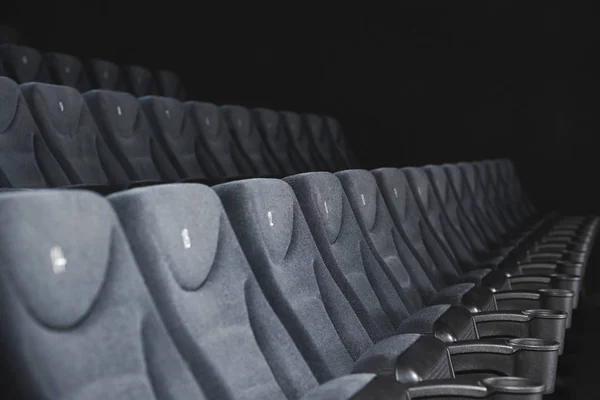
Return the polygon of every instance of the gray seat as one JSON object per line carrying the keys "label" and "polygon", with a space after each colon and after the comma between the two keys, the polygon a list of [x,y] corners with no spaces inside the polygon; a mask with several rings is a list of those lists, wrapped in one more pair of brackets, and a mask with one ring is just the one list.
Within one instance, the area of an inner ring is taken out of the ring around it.
{"label": "gray seat", "polygon": [[186,93],[185,88],[178,74],[172,71],[166,70],[160,70],[156,72],[156,79],[159,91],[162,96],[173,98],[181,101],[185,101],[187,96]]}
{"label": "gray seat", "polygon": [[37,188],[67,185],[69,181],[48,148],[45,141],[41,136],[33,118],[17,84],[9,78],[0,77],[0,123],[0,183],[2,187],[21,188]]}
{"label": "gray seat", "polygon": [[87,73],[81,61],[76,57],[68,54],[58,53],[45,53],[43,57],[48,67],[53,83],[57,84],[70,86],[75,88],[82,93],[91,89],[91,87]]}
{"label": "gray seat", "polygon": [[422,298],[428,304],[443,303],[468,305],[471,310],[489,311],[496,308],[495,302],[489,289],[476,287],[474,283],[462,283],[454,266],[445,264],[438,267],[431,256],[431,252],[438,249],[427,246],[436,242],[427,240],[428,231],[421,224],[419,215],[409,211],[416,206],[403,176],[397,169],[389,168],[371,172],[364,170],[350,170],[339,172],[336,175],[340,180],[363,233],[373,252],[383,259],[393,263],[392,268],[402,263],[418,283]]}
{"label": "gray seat", "polygon": [[226,122],[229,132],[234,144],[236,157],[234,159],[239,170],[244,176],[261,177],[279,176],[284,172],[279,170],[274,160],[270,155],[268,150],[252,118],[249,110],[241,106],[233,105],[227,105],[219,107]]}
{"label": "gray seat", "polygon": [[147,117],[148,121],[154,132],[154,136],[161,146],[170,162],[176,170],[179,176],[185,179],[194,178],[203,178],[207,176],[198,154],[199,138],[192,122],[186,114],[184,104],[173,98],[154,96],[146,96],[139,99],[141,107]]}
{"label": "gray seat", "polygon": [[97,59],[90,59],[86,64],[88,74],[92,88],[120,91],[126,91],[128,90],[126,82],[121,70],[117,64],[105,60]]}
{"label": "gray seat", "polygon": [[40,190],[1,194],[0,199],[0,300],[2,304],[1,344],[4,360],[10,360],[6,376],[20,395],[11,398],[36,399],[145,399],[169,400],[206,398],[170,338],[151,300],[123,232],[109,203],[100,196],[86,191]]}
{"label": "gray seat", "polygon": [[170,182],[180,180],[179,175],[167,157],[159,141],[155,138],[151,127],[136,98],[127,93],[104,90],[92,90],[82,95],[95,121],[102,138],[117,159],[121,168],[125,171],[130,182],[149,181],[157,182],[162,181]]}
{"label": "gray seat", "polygon": [[127,84],[127,90],[136,97],[139,97],[151,95],[160,95],[152,72],[148,69],[138,65],[128,65],[123,67],[123,72],[124,79]]}
{"label": "gray seat", "polygon": [[345,399],[360,391],[374,376],[367,374],[346,376],[326,383],[321,387],[289,335],[265,298],[242,251],[217,195],[209,187],[193,184],[178,184],[136,189],[112,195],[109,199],[120,218],[146,282],[162,316],[174,339],[195,377],[206,391],[209,398],[220,399]]}
{"label": "gray seat", "polygon": [[30,82],[37,82],[50,83],[52,82],[50,74],[46,64],[40,52],[34,48],[13,44],[4,44],[0,46],[0,55],[8,76],[20,84]]}
{"label": "gray seat", "polygon": [[76,89],[70,87],[38,83],[30,83],[19,86],[37,125],[51,152],[72,184],[101,185],[127,183],[128,179],[116,158],[103,141],[91,113],[82,96]]}
{"label": "gray seat", "polygon": [[308,132],[303,125],[303,122],[300,115],[294,112],[288,111],[279,112],[284,134],[288,137],[290,145],[290,154],[291,160],[297,172],[307,172],[320,170],[314,158],[313,152],[311,148],[311,138]]}
{"label": "gray seat", "polygon": [[258,108],[251,111],[256,126],[262,137],[264,143],[270,155],[276,164],[278,168],[285,175],[289,175],[300,172],[292,163],[291,156],[290,139],[284,130],[280,115],[276,111],[263,108]]}

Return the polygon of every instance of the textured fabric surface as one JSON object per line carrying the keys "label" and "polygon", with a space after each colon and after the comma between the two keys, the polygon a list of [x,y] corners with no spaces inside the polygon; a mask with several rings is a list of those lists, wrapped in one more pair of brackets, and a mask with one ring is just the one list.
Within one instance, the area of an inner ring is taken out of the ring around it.
{"label": "textured fabric surface", "polygon": [[178,184],[136,189],[113,195],[109,198],[121,220],[147,283],[159,309],[180,350],[191,367],[196,378],[211,398],[230,399],[296,398],[316,386],[317,382],[290,337],[262,294],[235,236],[216,194],[207,186],[192,184]]}
{"label": "textured fabric surface", "polygon": [[207,175],[211,177],[234,177],[250,173],[249,168],[233,141],[230,131],[218,107],[214,104],[194,101],[184,102],[185,112],[185,122],[183,131],[186,136],[193,136],[198,138],[198,144],[195,148],[198,155],[198,159]]}
{"label": "textured fabric surface", "polygon": [[185,101],[187,96],[184,86],[179,75],[172,71],[164,70],[160,70],[156,72],[156,80],[159,91],[159,93],[163,96],[175,99],[182,101]]}
{"label": "textured fabric surface", "polygon": [[153,131],[154,138],[159,143],[170,163],[180,177],[185,178],[201,178],[207,176],[199,161],[199,157],[197,152],[198,136],[195,130],[189,124],[191,123],[187,119],[183,103],[173,98],[154,96],[146,96],[139,99],[140,105]]}
{"label": "textured fabric surface", "polygon": [[340,124],[338,120],[332,117],[324,117],[324,134],[330,137],[333,141],[333,153],[338,171],[340,170],[356,168],[360,168],[357,160],[353,153],[350,149],[348,145]]}
{"label": "textured fabric surface", "polygon": [[87,70],[91,83],[95,88],[119,91],[126,91],[127,89],[125,79],[118,65],[108,61],[99,59],[92,59],[87,62]]}
{"label": "textured fabric surface", "polygon": [[375,378],[375,374],[352,374],[332,380],[311,391],[301,398],[301,400],[344,400],[349,399],[356,394]]}
{"label": "textured fabric surface", "polygon": [[[413,312],[423,307],[434,295],[436,290],[444,287],[445,283],[439,276],[433,266],[427,270],[422,267],[419,258],[420,252],[416,252],[405,238],[404,232],[399,231],[393,219],[388,208],[384,199],[385,188],[376,181],[377,171],[373,174],[365,170],[346,170],[336,174],[341,182],[355,216],[371,249],[382,264],[387,266],[398,293],[402,298],[409,311]],[[404,199],[401,186],[392,193],[399,195],[398,199]],[[404,210],[402,203],[398,203],[398,210]],[[414,235],[417,240],[421,237]]]}
{"label": "textured fabric surface", "polygon": [[140,97],[150,95],[157,95],[159,94],[156,82],[150,70],[141,66],[135,65],[123,66],[123,73],[128,86],[128,91],[136,97]]}
{"label": "textured fabric surface", "polygon": [[18,188],[38,188],[52,186],[67,185],[69,181],[55,159],[50,153],[45,141],[40,135],[34,120],[17,84],[9,78],[0,77],[0,123],[0,178],[2,186]]}
{"label": "textured fabric surface", "polygon": [[321,116],[314,114],[301,114],[301,120],[302,128],[304,129],[309,139],[310,144],[309,148],[319,170],[332,172],[340,170],[336,165],[333,139],[325,128],[325,121]]}
{"label": "textured fabric surface", "polygon": [[80,92],[84,92],[91,89],[91,87],[87,73],[82,64],[81,60],[74,56],[60,53],[45,53],[44,58],[49,70],[52,82],[56,84],[65,85],[75,88]]}
{"label": "textured fabric surface", "polygon": [[171,341],[154,308],[117,219],[108,202],[99,196],[83,191],[51,191],[42,190],[0,195],[0,260],[3,267],[0,271],[0,294],[3,307],[3,322],[0,326],[10,361],[9,373],[25,399],[82,399],[91,400],[111,398],[158,399],[205,398]]}
{"label": "textured fabric surface", "polygon": [[244,175],[257,177],[276,176],[280,176],[283,172],[279,170],[275,162],[270,155],[252,118],[249,110],[241,106],[233,105],[220,106],[220,109],[224,118],[238,156],[234,158],[239,171]]}
{"label": "textured fabric surface", "polygon": [[86,92],[83,96],[103,139],[120,164],[131,182],[142,181],[171,181],[178,180],[179,176],[164,153],[163,149],[154,137],[151,127],[136,98],[127,93],[104,90],[95,90]]}
{"label": "textured fabric surface", "polygon": [[285,181],[293,188],[295,193],[326,266],[344,293],[373,340],[377,341],[395,334],[396,329],[409,313],[386,274],[386,267],[379,264],[365,240],[339,181],[333,174],[325,172],[301,174],[286,178]]}
{"label": "textured fabric surface", "polygon": [[51,83],[50,74],[46,65],[40,52],[33,48],[14,44],[4,44],[0,46],[0,57],[2,60],[8,76],[18,83],[36,82]]}
{"label": "textured fabric surface", "polygon": [[275,311],[288,330],[319,380],[327,380],[348,373],[353,368],[354,360],[364,357],[369,359],[369,366],[375,370],[388,368],[389,363],[406,350],[400,343],[409,343],[412,337],[393,336],[396,347],[387,347],[386,357],[368,357],[364,355],[371,351],[377,354],[379,350],[373,350],[373,343],[348,301],[322,260],[292,188],[284,181],[269,179],[254,179],[218,185],[214,188],[221,198],[242,246],[264,292]]}
{"label": "textured fabric surface", "polygon": [[[69,179],[70,183],[77,184],[100,184],[119,183],[110,181],[100,158],[100,134],[91,114],[81,95],[75,89],[64,86],[37,83],[21,84],[21,90],[27,102],[33,116],[52,153]],[[118,165],[115,159],[114,165]]]}
{"label": "textured fabric surface", "polygon": [[290,153],[291,161],[294,166],[296,171],[301,172],[315,171],[319,170],[312,154],[309,134],[302,125],[302,121],[300,115],[294,112],[289,111],[280,112],[280,116],[284,134],[285,134],[289,141]]}
{"label": "textured fabric surface", "polygon": [[256,126],[263,139],[266,148],[279,170],[285,175],[290,175],[301,171],[292,163],[291,147],[290,140],[284,128],[281,116],[276,111],[263,108],[258,108],[251,111]]}

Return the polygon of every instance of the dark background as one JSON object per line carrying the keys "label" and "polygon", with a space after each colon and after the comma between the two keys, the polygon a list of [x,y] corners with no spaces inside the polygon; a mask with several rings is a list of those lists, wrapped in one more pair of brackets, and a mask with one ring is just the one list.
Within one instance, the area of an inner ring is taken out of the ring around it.
{"label": "dark background", "polygon": [[511,156],[538,206],[559,208],[566,212],[600,212],[600,192],[596,188],[599,89],[598,12],[593,2],[544,1],[398,2],[388,8],[368,8],[372,5],[362,2],[350,6],[314,9],[294,5],[244,9],[235,2],[218,9],[205,3],[172,1],[157,3],[135,3],[45,1],[34,5],[23,2],[4,10],[2,18],[23,33],[24,42],[43,51],[57,51],[178,71],[193,98],[220,104],[231,103],[334,115],[341,121],[351,145],[365,167],[396,166]]}

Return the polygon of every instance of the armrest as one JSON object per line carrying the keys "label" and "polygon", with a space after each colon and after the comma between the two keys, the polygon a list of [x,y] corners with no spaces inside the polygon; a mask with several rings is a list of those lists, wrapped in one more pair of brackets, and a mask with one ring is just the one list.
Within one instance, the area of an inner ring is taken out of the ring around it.
{"label": "armrest", "polygon": [[582,263],[572,262],[565,260],[557,260],[550,263],[540,262],[523,263],[519,264],[522,274],[539,275],[548,275],[556,273],[560,274],[582,276],[584,267]]}
{"label": "armrest", "polygon": [[488,288],[493,292],[497,291],[510,290],[510,284],[507,278],[507,274],[501,270],[495,269],[482,268],[480,269],[472,270],[462,276],[463,281],[482,285]]}
{"label": "armrest", "polygon": [[495,400],[508,399],[512,398],[526,400],[535,400],[543,398],[544,386],[529,379],[516,377],[496,377],[486,378],[480,381],[476,381],[472,379],[460,377],[452,380],[432,380],[418,383],[409,387],[408,392],[411,399],[425,398],[434,400],[437,399],[446,399],[452,397],[470,399],[488,399]]}
{"label": "armrest", "polygon": [[366,375],[351,375],[335,379],[322,385],[301,398],[303,400],[323,399],[322,394],[327,394],[327,399],[334,400],[349,400],[347,390],[335,390],[342,386],[348,386],[351,380],[363,380],[370,379],[367,384],[354,394],[350,394],[352,400],[412,400],[417,399],[440,400],[449,398],[503,400],[514,398],[520,400],[541,400],[543,396],[543,385],[525,378],[513,377],[495,377],[479,380],[467,377],[460,377],[453,379],[428,380],[409,385],[401,383],[389,377],[377,376],[373,377]]}
{"label": "armrest", "polygon": [[542,309],[547,309],[551,310],[562,311],[568,314],[567,321],[567,329],[571,324],[571,318],[574,302],[574,293],[570,290],[550,288],[552,289],[541,289],[537,291],[516,291],[500,292],[494,293],[494,297],[499,310],[519,310]]}
{"label": "armrest", "polygon": [[447,345],[453,369],[458,374],[476,373],[483,371],[490,371],[500,375],[522,377],[543,383],[545,393],[553,393],[558,359],[559,343],[540,339],[518,338],[505,340],[499,339],[492,339],[458,342]]}
{"label": "armrest", "polygon": [[566,312],[542,309],[533,309],[513,312],[499,311],[479,313],[471,315],[474,321],[480,338],[505,337],[522,338],[529,337],[559,342],[560,346],[558,354],[562,354],[564,343],[567,320],[568,316]]}
{"label": "armrest", "polygon": [[552,281],[550,275],[520,275],[518,276],[511,276],[509,279],[510,285],[513,290],[535,290],[543,288],[552,288]]}

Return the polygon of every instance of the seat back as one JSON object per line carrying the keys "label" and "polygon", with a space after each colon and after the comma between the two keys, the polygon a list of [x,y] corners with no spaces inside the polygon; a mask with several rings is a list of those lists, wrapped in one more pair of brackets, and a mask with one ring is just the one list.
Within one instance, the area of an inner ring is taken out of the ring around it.
{"label": "seat back", "polygon": [[214,104],[194,101],[185,102],[186,120],[186,127],[198,137],[198,144],[196,147],[198,154],[198,158],[203,168],[211,178],[235,177],[243,174],[246,164],[238,162],[242,157],[234,143],[226,122],[218,107]]}
{"label": "seat back", "polygon": [[432,183],[424,167],[401,168],[402,173],[406,176],[412,196],[414,197],[418,212],[423,223],[423,227],[427,231],[427,240],[435,241],[435,245],[429,244],[430,249],[435,246],[436,251],[430,252],[436,265],[447,267],[441,269],[449,282],[456,283],[464,272],[477,267],[477,262],[469,246],[457,232],[452,223],[447,216],[436,192],[436,188]]}
{"label": "seat back", "polygon": [[354,154],[349,147],[344,134],[342,130],[341,125],[338,120],[332,117],[324,117],[324,129],[326,133],[333,141],[334,146],[333,149],[333,154],[335,158],[336,165],[338,170],[341,170],[353,168],[359,168],[359,165]]}
{"label": "seat back", "polygon": [[461,238],[468,246],[474,257],[479,258],[485,257],[490,251],[476,230],[469,221],[457,196],[452,183],[445,170],[445,166],[441,165],[431,165],[424,168],[425,172],[427,173],[435,193],[448,220],[453,233]]}
{"label": "seat back", "polygon": [[[339,180],[332,174],[325,172],[315,172],[296,175],[284,179],[293,189],[310,228],[325,265],[350,303],[372,339],[377,342],[396,333],[399,325],[409,314],[392,284],[386,273],[387,267],[380,265],[366,242]],[[415,286],[410,286],[408,290],[418,290]]]}
{"label": "seat back", "polygon": [[299,172],[292,164],[290,156],[290,142],[287,134],[284,132],[280,116],[276,111],[263,108],[259,108],[251,110],[255,124],[270,155],[276,164],[279,170],[286,175],[290,175]]}
{"label": "seat back", "polygon": [[301,118],[303,129],[306,131],[309,138],[311,152],[318,168],[325,171],[338,171],[339,169],[336,165],[333,139],[325,128],[325,119],[319,115],[313,114],[302,114]]}
{"label": "seat back", "polygon": [[136,65],[128,65],[123,68],[123,73],[128,86],[128,91],[136,97],[140,97],[150,95],[157,95],[159,94],[155,79],[149,69]]}
{"label": "seat back", "polygon": [[166,157],[162,148],[153,135],[152,129],[136,98],[127,93],[99,89],[86,92],[83,96],[100,132],[102,137],[125,171],[131,182],[142,181],[173,181],[179,179],[179,175]]}
{"label": "seat back", "polygon": [[10,360],[7,373],[24,399],[160,399],[205,398],[199,387],[170,338],[149,296],[127,241],[115,215],[108,202],[98,195],[85,191],[40,191],[4,193],[0,198],[0,300],[2,304],[2,323],[0,327],[4,355]]}
{"label": "seat back", "polygon": [[162,96],[173,98],[181,101],[185,101],[187,96],[184,86],[179,75],[172,71],[164,70],[160,70],[156,72],[156,81],[158,86],[159,92]]}
{"label": "seat back", "polygon": [[262,177],[269,176],[280,176],[283,171],[279,171],[275,163],[271,158],[263,141],[251,117],[249,110],[243,107],[227,105],[220,107],[236,149],[236,153],[239,157],[234,158],[239,171],[246,176]]}
{"label": "seat back", "polygon": [[355,360],[371,346],[372,342],[364,328],[325,266],[291,187],[283,181],[272,179],[251,179],[227,183],[213,187],[222,201],[243,250],[266,297],[278,316],[285,326],[318,379],[324,381],[350,372]]}
{"label": "seat back", "polygon": [[[27,102],[34,119],[51,151],[72,184],[108,184],[121,182],[111,182],[105,170],[109,165],[102,165],[100,151],[100,134],[92,116],[81,94],[75,89],[69,87],[38,83],[21,84],[21,90]],[[119,163],[115,161],[111,168],[115,168]]]}
{"label": "seat back", "polygon": [[40,52],[35,49],[30,47],[11,44],[0,45],[0,57],[9,76],[18,83],[36,82],[51,83],[51,78],[47,66]]}
{"label": "seat back", "polygon": [[288,111],[280,112],[281,121],[284,131],[290,143],[290,156],[295,169],[300,172],[305,172],[316,171],[319,169],[311,153],[311,149],[310,138],[306,129],[304,129],[300,115],[296,113]]}
{"label": "seat back", "polygon": [[141,188],[110,195],[109,199],[118,214],[146,282],[162,317],[195,377],[211,398],[238,399],[296,398],[316,386],[317,382],[287,332],[270,307],[255,279],[217,196],[208,186],[195,184],[175,184]]}
{"label": "seat back", "polygon": [[44,59],[48,67],[53,83],[57,84],[70,86],[76,88],[80,93],[92,89],[86,72],[81,61],[76,57],[71,55],[59,53],[44,53]]}
{"label": "seat back", "polygon": [[92,59],[87,62],[87,70],[92,88],[101,89],[120,91],[127,91],[128,89],[123,75],[118,65],[109,61],[98,59]]}
{"label": "seat back", "polygon": [[69,183],[68,179],[50,152],[44,140],[40,134],[33,118],[17,84],[9,78],[0,77],[0,126],[0,179],[2,187],[23,188],[36,188],[65,185]]}
{"label": "seat back", "polygon": [[339,179],[364,236],[373,252],[381,263],[387,267],[389,275],[393,277],[392,281],[408,310],[412,313],[423,307],[435,295],[436,291],[446,286],[435,270],[429,270],[425,273],[417,254],[406,239],[406,234],[397,227],[384,198],[385,191],[383,186],[379,186],[375,176],[371,172],[364,170],[349,170],[335,173]]}
{"label": "seat back", "polygon": [[181,178],[203,178],[207,176],[199,161],[197,152],[198,138],[196,133],[187,117],[183,103],[174,98],[154,96],[146,96],[139,99],[140,105],[153,131],[153,135],[160,145],[171,164]]}

